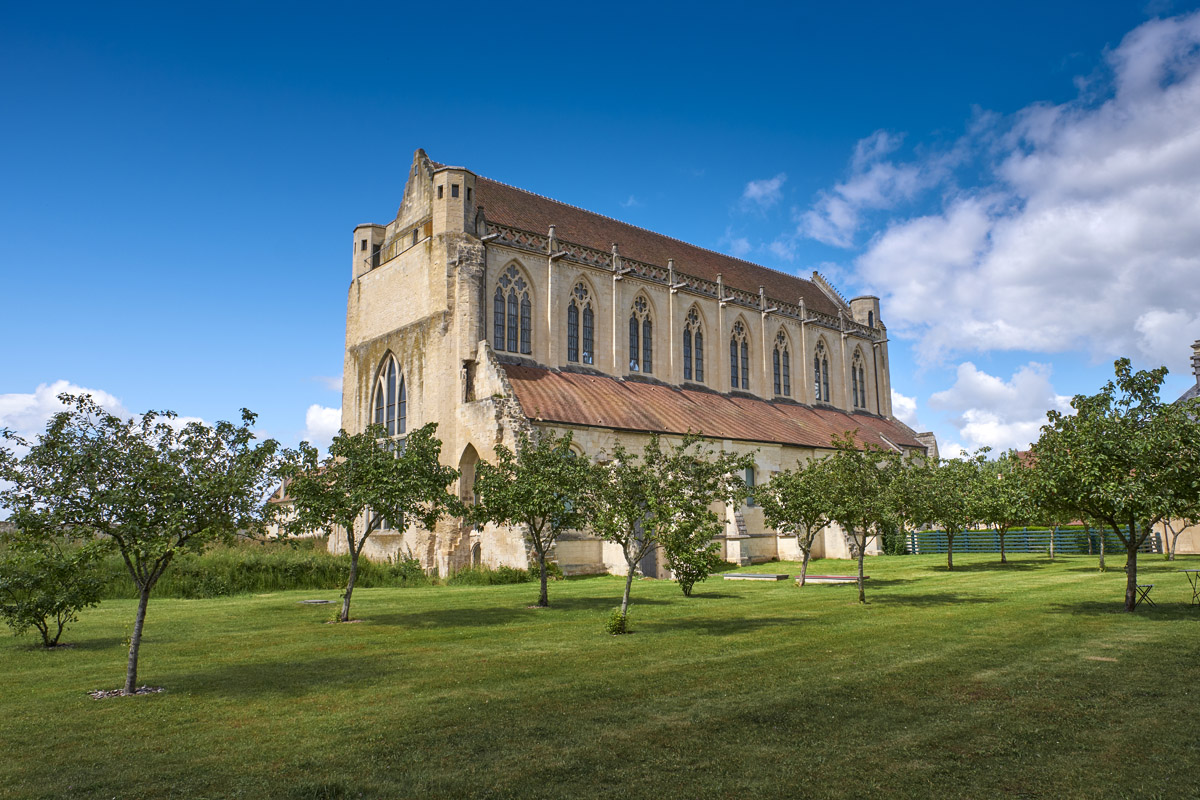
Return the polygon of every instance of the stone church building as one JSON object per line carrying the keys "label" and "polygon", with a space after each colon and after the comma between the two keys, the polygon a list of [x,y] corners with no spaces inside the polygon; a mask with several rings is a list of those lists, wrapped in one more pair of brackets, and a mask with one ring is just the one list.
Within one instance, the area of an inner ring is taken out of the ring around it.
{"label": "stone church building", "polygon": [[[466,168],[438,164],[417,150],[395,220],[355,227],[347,307],[342,426],[353,433],[376,421],[398,438],[428,422],[437,422],[443,461],[462,470],[459,493],[470,500],[476,462],[493,459],[498,444],[514,447],[518,430],[571,431],[582,454],[599,459],[618,442],[638,452],[651,431],[670,437],[696,431],[726,451],[755,453],[756,468],[745,477],[751,484],[768,480],[772,473],[829,450],[831,436],[853,430],[861,443],[923,452],[936,446],[930,434],[918,435],[892,416],[887,335],[877,297],[844,298],[817,273],[807,280],[696,246],[479,176]],[[481,529],[447,518],[435,530],[381,531],[372,535],[366,554],[377,559],[411,554],[442,574],[473,564],[525,566],[530,559],[521,531],[489,525]],[[741,563],[798,557],[795,539],[775,535],[752,500],[738,508],[724,508],[723,558]],[[566,574],[625,570],[620,550],[581,531],[561,538],[554,556]],[[847,556],[847,544],[840,530],[827,530],[814,555]],[[665,574],[653,557],[641,566],[648,576]]]}

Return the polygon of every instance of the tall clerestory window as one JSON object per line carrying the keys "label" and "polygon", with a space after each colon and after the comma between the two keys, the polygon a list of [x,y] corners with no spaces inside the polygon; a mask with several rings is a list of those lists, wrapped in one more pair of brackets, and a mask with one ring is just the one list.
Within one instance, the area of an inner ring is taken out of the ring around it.
{"label": "tall clerestory window", "polygon": [[816,401],[829,402],[830,397],[828,371],[828,359],[823,342],[818,342],[813,362],[814,378],[814,397]]}
{"label": "tall clerestory window", "polygon": [[[582,281],[573,288],[567,311],[567,361],[594,364],[594,314],[588,288]],[[582,316],[582,337],[580,335],[580,320]],[[580,350],[580,342],[582,338],[582,360]]]}
{"label": "tall clerestory window", "polygon": [[684,380],[694,380],[698,382],[704,382],[703,334],[699,314],[694,306],[689,311],[685,320],[683,335],[683,374]]}
{"label": "tall clerestory window", "polygon": [[651,373],[653,369],[653,352],[652,323],[649,305],[645,297],[639,295],[634,301],[629,321],[629,371],[636,372]]}
{"label": "tall clerestory window", "polygon": [[531,312],[530,287],[515,265],[509,265],[498,279],[493,301],[493,350],[525,354],[531,354]]}
{"label": "tall clerestory window", "polygon": [[787,337],[781,328],[777,335],[773,355],[773,386],[775,395],[791,396],[790,373],[790,355]]}
{"label": "tall clerestory window", "polygon": [[[371,423],[382,428],[386,438],[381,441],[381,445],[391,451],[398,450],[403,453],[407,422],[407,402],[406,383],[394,356],[389,354],[385,358],[377,373],[373,394]],[[374,529],[391,529],[396,528],[389,514],[372,511],[368,511],[368,525]]]}
{"label": "tall clerestory window", "polygon": [[853,360],[851,369],[852,387],[851,385],[853,404],[855,408],[866,409],[866,382],[862,356],[860,351],[856,351]]}
{"label": "tall clerestory window", "polygon": [[749,390],[749,362],[748,337],[742,321],[734,322],[730,340],[730,364],[731,386],[735,389],[740,389]]}
{"label": "tall clerestory window", "polygon": [[373,403],[374,410],[372,423],[383,427],[387,437],[391,439],[404,436],[406,432],[407,412],[407,401],[405,380],[399,369],[395,357],[390,355],[385,358],[378,372],[375,384]]}

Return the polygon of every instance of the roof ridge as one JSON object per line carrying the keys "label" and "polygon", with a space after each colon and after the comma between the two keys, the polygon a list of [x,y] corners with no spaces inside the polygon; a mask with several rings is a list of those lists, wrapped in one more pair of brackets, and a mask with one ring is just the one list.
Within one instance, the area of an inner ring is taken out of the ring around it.
{"label": "roof ridge", "polygon": [[[477,175],[477,179],[481,178],[495,184],[588,214],[656,236],[660,237],[756,268],[766,270],[783,276],[800,280],[815,286],[816,283],[797,274],[785,272],[781,270],[708,248],[656,231],[603,214],[535,192],[481,175]],[[534,230],[530,233],[539,233]]]}

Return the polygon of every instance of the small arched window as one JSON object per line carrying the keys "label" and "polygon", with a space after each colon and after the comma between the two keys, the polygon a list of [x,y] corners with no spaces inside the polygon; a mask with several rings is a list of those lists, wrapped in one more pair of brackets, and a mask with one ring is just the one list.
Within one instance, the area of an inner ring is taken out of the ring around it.
{"label": "small arched window", "polygon": [[631,372],[639,372],[649,373],[653,371],[653,329],[649,304],[644,296],[639,295],[635,300],[632,307],[629,322],[629,355],[630,361],[629,368]]}
{"label": "small arched window", "polygon": [[731,334],[730,343],[730,363],[731,385],[734,389],[749,389],[749,362],[748,339],[743,323],[739,321],[734,324]]}
{"label": "small arched window", "polygon": [[777,334],[773,355],[773,386],[775,395],[791,396],[790,375],[790,356],[787,338],[782,328]]}
{"label": "small arched window", "polygon": [[874,328],[874,318],[873,311],[868,311],[867,322],[868,327]]}
{"label": "small arched window", "polygon": [[510,265],[499,277],[493,299],[493,350],[527,354],[531,354],[531,310],[530,287],[514,263]]}
{"label": "small arched window", "polygon": [[684,379],[704,382],[703,339],[700,319],[696,308],[692,307],[689,311],[685,320],[683,335],[683,365]]}
{"label": "small arched window", "polygon": [[829,402],[830,395],[829,390],[828,365],[828,359],[823,342],[818,342],[813,362],[814,376],[814,397],[816,401]]}

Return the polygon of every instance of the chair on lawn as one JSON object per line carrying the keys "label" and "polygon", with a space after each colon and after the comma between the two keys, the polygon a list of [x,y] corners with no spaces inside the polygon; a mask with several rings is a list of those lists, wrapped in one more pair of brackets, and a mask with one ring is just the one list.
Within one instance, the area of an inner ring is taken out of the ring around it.
{"label": "chair on lawn", "polygon": [[1156,607],[1156,603],[1149,597],[1150,592],[1155,584],[1135,584],[1138,597],[1135,603],[1135,609],[1144,601],[1151,607]]}

